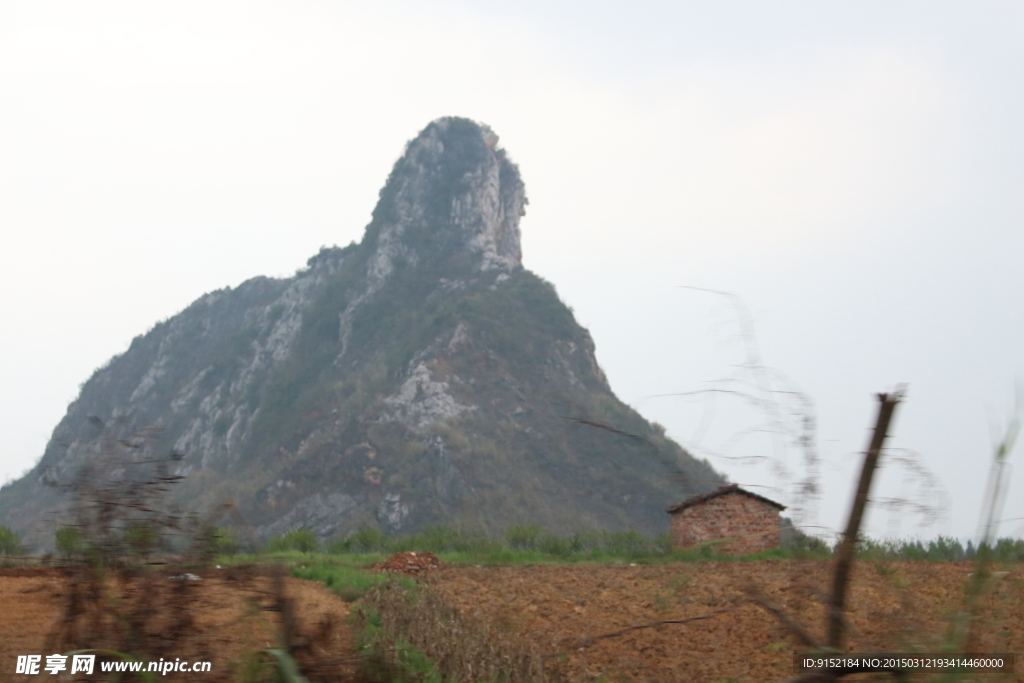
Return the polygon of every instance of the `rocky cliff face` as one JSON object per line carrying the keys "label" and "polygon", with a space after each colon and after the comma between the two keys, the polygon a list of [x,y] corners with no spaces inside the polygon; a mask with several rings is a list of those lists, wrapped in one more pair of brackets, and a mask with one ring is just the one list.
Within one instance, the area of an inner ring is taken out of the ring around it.
{"label": "rocky cliff face", "polygon": [[[93,375],[56,429],[36,470],[0,491],[0,521],[26,533],[30,541],[45,544],[64,504],[50,482],[67,481],[100,453],[101,444],[155,425],[158,434],[133,451],[136,460],[174,452],[183,483],[173,494],[193,509],[209,508],[230,498],[261,536],[307,526],[326,538],[372,524],[392,533],[414,531],[433,523],[457,523],[495,532],[515,523],[538,522],[562,532],[585,528],[668,530],[665,507],[687,495],[714,488],[722,480],[704,461],[696,461],[614,397],[595,359],[593,341],[547,283],[522,267],[519,224],[527,200],[519,173],[489,128],[463,118],[434,121],[410,143],[387,180],[362,243],[322,250],[290,279],[255,278],[237,287],[206,294],[178,315],[157,325]],[[649,444],[572,421],[596,421],[648,438]]]}

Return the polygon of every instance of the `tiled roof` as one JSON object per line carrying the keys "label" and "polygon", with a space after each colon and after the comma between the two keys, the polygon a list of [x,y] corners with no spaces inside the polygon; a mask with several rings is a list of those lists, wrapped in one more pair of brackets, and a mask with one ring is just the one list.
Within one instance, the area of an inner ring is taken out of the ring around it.
{"label": "tiled roof", "polygon": [[691,497],[682,502],[667,509],[666,512],[671,513],[675,513],[692,506],[700,504],[717,497],[731,493],[738,493],[771,505],[783,511],[787,507],[767,498],[745,490],[740,488],[738,484],[731,484],[707,493]]}

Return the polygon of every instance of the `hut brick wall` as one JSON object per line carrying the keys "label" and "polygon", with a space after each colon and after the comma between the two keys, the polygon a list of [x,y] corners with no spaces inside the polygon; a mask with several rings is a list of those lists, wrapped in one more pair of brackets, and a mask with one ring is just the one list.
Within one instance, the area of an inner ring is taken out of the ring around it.
{"label": "hut brick wall", "polygon": [[740,493],[729,493],[691,506],[672,514],[672,547],[679,549],[705,542],[727,538],[735,538],[736,540],[714,546],[716,551],[736,555],[748,554],[779,547],[781,542],[779,512],[776,507]]}

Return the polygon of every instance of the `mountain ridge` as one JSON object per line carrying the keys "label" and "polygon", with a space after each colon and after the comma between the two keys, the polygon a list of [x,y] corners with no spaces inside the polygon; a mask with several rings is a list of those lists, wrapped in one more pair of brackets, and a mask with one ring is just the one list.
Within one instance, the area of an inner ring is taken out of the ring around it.
{"label": "mountain ridge", "polygon": [[[230,498],[261,537],[307,526],[323,537],[347,534],[366,524],[399,534],[443,522],[495,532],[515,523],[538,522],[560,532],[589,527],[667,531],[666,507],[689,494],[710,490],[724,481],[705,461],[696,460],[614,396],[596,359],[593,341],[547,282],[522,267],[519,222],[527,204],[524,182],[490,127],[450,116],[433,122],[409,143],[385,183],[362,242],[323,249],[291,278],[254,277],[238,286],[205,294],[177,315],[159,323],[93,374],[56,428],[36,469],[0,491],[0,520],[40,545],[66,512],[52,483],[66,481],[100,453],[104,439],[121,438],[156,424],[160,432],[131,457],[181,454],[174,473],[185,478],[172,495],[177,502],[209,509]],[[589,427],[586,421],[612,426],[621,433]]]}

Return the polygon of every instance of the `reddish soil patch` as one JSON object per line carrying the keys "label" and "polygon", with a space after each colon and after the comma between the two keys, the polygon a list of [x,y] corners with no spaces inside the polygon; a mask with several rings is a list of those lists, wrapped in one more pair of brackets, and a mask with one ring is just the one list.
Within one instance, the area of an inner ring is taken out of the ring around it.
{"label": "reddish soil patch", "polygon": [[[165,638],[167,654],[189,661],[211,661],[211,672],[201,674],[167,673],[167,680],[237,681],[256,651],[280,645],[280,612],[272,610],[276,598],[272,580],[243,569],[195,570],[202,580],[173,580],[163,575],[109,579],[104,588],[110,607],[108,614],[81,616],[74,625],[74,637],[91,649],[110,647],[111,625],[126,614],[147,616],[144,622],[133,626],[153,643]],[[73,578],[57,570],[15,570],[0,571],[0,680],[31,680],[35,677],[15,675],[17,655],[47,655],[72,649],[60,645],[69,633],[68,608],[73,593]],[[284,596],[294,600],[296,657],[311,681],[355,680],[358,669],[354,642],[346,622],[351,607],[317,582],[286,578]],[[184,598],[188,603],[187,615],[175,608]],[[99,671],[80,680],[100,680]],[[43,672],[44,679],[68,680]],[[148,612],[132,607],[139,605],[148,606]]]}
{"label": "reddish soil patch", "polygon": [[65,570],[54,567],[28,566],[18,567],[0,568],[0,577],[60,577],[66,574]]}
{"label": "reddish soil patch", "polygon": [[442,568],[442,562],[433,552],[422,552],[410,551],[397,553],[390,556],[385,562],[374,565],[373,570],[382,572],[395,573],[412,576],[420,575],[432,570]]}
{"label": "reddish soil patch", "polygon": [[[426,579],[459,614],[492,622],[498,629],[513,630],[549,655],[551,677],[580,682],[599,680],[646,683],[685,681],[706,683],[786,680],[793,675],[792,656],[799,645],[773,617],[751,602],[745,588],[755,585],[769,601],[783,608],[817,637],[823,638],[824,612],[821,599],[828,592],[831,565],[820,562],[764,561],[755,563],[689,563],[643,566],[539,566],[519,568],[449,568]],[[947,617],[959,607],[971,567],[967,564],[859,563],[848,596],[849,652],[909,650],[936,653],[948,626]],[[1018,566],[998,576],[985,600],[974,652],[1017,652],[1017,681],[1024,678],[1024,570]],[[683,624],[668,624],[606,636],[632,626],[705,615],[710,617]]]}

